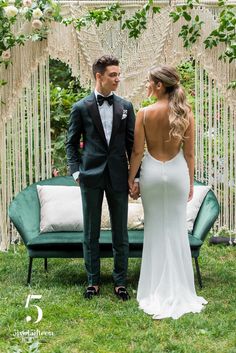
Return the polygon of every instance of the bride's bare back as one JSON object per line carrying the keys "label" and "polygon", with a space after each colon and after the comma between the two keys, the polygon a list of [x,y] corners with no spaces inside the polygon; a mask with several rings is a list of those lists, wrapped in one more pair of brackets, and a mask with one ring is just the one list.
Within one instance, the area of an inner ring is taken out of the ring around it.
{"label": "bride's bare back", "polygon": [[178,153],[182,147],[184,157],[188,165],[190,180],[190,190],[189,199],[192,199],[194,176],[194,118],[191,110],[189,113],[189,124],[185,132],[183,141],[169,136],[170,129],[169,118],[169,101],[164,99],[152,105],[140,110],[137,114],[135,126],[133,152],[132,150],[131,165],[129,176],[129,180],[130,186],[133,181],[141,162],[143,156],[145,141],[146,141],[147,148],[150,155],[157,160],[163,162],[172,160]]}
{"label": "bride's bare back", "polygon": [[148,107],[143,110],[143,121],[147,146],[149,153],[156,159],[160,161],[165,161],[170,160],[175,157],[178,153],[180,149],[182,142],[178,139],[170,138],[169,134],[170,130],[169,117],[169,110],[168,101],[162,101],[164,102],[159,102]]}

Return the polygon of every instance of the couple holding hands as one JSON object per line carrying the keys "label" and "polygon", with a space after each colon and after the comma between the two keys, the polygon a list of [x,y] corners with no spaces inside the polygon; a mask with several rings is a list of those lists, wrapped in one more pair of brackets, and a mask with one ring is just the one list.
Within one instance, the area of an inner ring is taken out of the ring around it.
{"label": "couple holding hands", "polygon": [[[129,247],[127,225],[128,203],[128,194],[135,199],[141,196],[144,212],[144,240],[141,269],[137,293],[138,306],[155,319],[170,317],[175,319],[189,312],[200,312],[207,303],[205,299],[196,295],[190,248],[188,241],[186,214],[187,202],[192,198],[193,192],[194,164],[194,118],[184,92],[179,83],[179,77],[175,69],[169,66],[156,67],[150,71],[147,86],[148,96],[155,96],[158,102],[139,110],[136,117],[131,103],[114,94],[120,81],[120,70],[118,58],[108,55],[104,55],[93,63],[93,74],[96,82],[94,91],[88,96],[74,104],[71,113],[66,146],[68,163],[71,173],[81,188],[84,224],[84,242],[83,246],[85,265],[88,277],[88,285],[83,296],[89,300],[100,293],[100,267],[99,242],[103,196],[105,192],[109,208],[111,224],[114,261],[113,277],[114,283],[114,294],[124,301],[130,299],[126,286]],[[83,135],[83,153],[79,153],[80,140]],[[145,142],[147,149],[143,158]]]}

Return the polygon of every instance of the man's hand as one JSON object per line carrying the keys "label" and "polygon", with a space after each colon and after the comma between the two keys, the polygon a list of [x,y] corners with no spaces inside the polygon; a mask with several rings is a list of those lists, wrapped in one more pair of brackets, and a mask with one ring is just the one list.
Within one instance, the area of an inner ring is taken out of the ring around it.
{"label": "man's hand", "polygon": [[79,186],[80,185],[80,181],[78,177],[76,180],[76,182]]}

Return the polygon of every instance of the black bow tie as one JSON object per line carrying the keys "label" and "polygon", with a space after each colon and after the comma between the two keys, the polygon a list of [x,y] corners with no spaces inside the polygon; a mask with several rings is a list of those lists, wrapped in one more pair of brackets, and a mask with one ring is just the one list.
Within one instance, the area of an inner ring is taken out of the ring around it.
{"label": "black bow tie", "polygon": [[113,103],[113,93],[112,95],[105,97],[101,95],[97,95],[97,100],[99,105],[101,106],[104,102],[105,101],[107,101],[109,105],[112,105]]}

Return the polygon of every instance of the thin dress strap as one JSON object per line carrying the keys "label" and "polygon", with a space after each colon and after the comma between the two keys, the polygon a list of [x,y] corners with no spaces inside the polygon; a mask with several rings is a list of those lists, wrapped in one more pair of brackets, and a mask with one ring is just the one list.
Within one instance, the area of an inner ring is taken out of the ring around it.
{"label": "thin dress strap", "polygon": [[146,117],[146,114],[147,110],[145,107],[143,110],[144,114],[143,119],[143,124],[145,130]]}
{"label": "thin dress strap", "polygon": [[147,108],[144,108],[143,111],[144,115],[143,116],[143,126],[144,130],[145,140],[146,141],[145,144],[147,143],[146,131],[145,127],[147,114]]}

